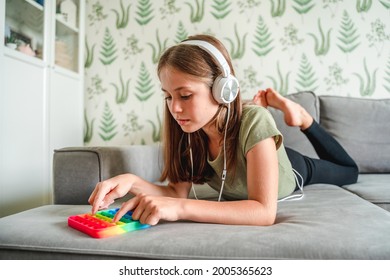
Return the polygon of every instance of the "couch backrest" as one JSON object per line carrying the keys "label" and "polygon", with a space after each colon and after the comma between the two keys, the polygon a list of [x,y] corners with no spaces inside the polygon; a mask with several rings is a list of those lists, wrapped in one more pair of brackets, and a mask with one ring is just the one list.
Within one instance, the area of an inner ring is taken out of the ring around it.
{"label": "couch backrest", "polygon": [[319,96],[320,106],[320,122],[323,127],[340,142],[351,156],[357,163],[361,173],[390,173],[390,99],[372,99],[354,98],[330,96]]}

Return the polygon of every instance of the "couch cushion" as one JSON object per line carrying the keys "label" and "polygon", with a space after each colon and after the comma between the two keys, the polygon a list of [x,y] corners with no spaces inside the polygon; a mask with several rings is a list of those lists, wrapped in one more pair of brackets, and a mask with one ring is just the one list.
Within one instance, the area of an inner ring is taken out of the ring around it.
{"label": "couch cushion", "polygon": [[362,173],[390,172],[390,99],[375,100],[373,99],[349,98],[332,96],[320,96],[320,123],[328,132],[336,138],[358,164],[359,170]]}
{"label": "couch cushion", "polygon": [[[273,116],[278,127],[284,137],[284,142],[285,146],[295,150],[303,154],[311,157],[318,158],[317,154],[309,141],[299,128],[287,126],[285,123],[283,113],[279,110],[269,107],[269,110]],[[286,97],[300,104],[313,116],[315,120],[319,121],[319,106],[318,97],[312,92],[307,91],[305,92],[300,92],[286,95]]]}
{"label": "couch cushion", "polygon": [[150,228],[103,239],[96,239],[67,226],[67,218],[72,215],[90,212],[90,205],[58,205],[44,206],[0,219],[0,259],[45,258],[54,259],[58,258],[75,259],[87,258],[92,259],[144,258],[149,259],[390,259],[390,213],[374,205],[343,189],[333,186],[320,184],[306,187],[305,197],[298,201],[285,201],[278,204],[277,224],[268,227],[254,226],[235,226],[185,222],[164,222]]}
{"label": "couch cushion", "polygon": [[342,186],[346,189],[356,194],[364,199],[369,201],[389,211],[390,211],[390,174],[360,174],[357,183],[350,185]]}

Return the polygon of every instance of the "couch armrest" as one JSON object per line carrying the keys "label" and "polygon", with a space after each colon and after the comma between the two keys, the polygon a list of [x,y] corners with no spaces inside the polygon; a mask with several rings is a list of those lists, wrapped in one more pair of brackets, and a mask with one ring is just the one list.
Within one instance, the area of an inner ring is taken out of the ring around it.
{"label": "couch armrest", "polygon": [[135,146],[101,147],[71,147],[55,150],[53,158],[53,172],[54,204],[86,204],[89,196],[98,182],[123,173],[133,173],[149,181],[157,181],[160,176],[162,168],[162,158],[159,145],[141,146],[133,145]]}

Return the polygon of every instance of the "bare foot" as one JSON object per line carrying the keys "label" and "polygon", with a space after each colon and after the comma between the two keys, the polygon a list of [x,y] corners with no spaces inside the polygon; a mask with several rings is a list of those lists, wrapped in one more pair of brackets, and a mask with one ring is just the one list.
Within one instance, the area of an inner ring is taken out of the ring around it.
{"label": "bare foot", "polygon": [[259,90],[257,94],[254,96],[253,101],[256,104],[260,106],[266,107],[270,106],[277,109],[281,110],[284,114],[284,119],[287,125],[292,126],[298,126],[301,130],[305,130],[312,124],[313,120],[312,116],[300,105],[284,97],[274,90],[272,89],[267,89],[265,90]]}
{"label": "bare foot", "polygon": [[267,101],[266,95],[266,91],[262,90],[259,90],[255,96],[253,98],[253,103],[259,106],[265,107],[265,108],[269,106],[268,102]]}

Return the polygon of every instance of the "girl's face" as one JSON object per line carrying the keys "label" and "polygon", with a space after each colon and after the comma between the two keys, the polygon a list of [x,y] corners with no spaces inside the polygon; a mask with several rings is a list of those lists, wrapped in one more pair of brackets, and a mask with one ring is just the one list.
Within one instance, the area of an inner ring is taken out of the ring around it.
{"label": "girl's face", "polygon": [[190,133],[202,129],[207,130],[206,126],[218,111],[219,105],[212,96],[210,87],[203,81],[191,75],[182,72],[166,65],[160,72],[160,78],[162,89],[164,93],[167,105],[171,114],[180,126],[184,132]]}

